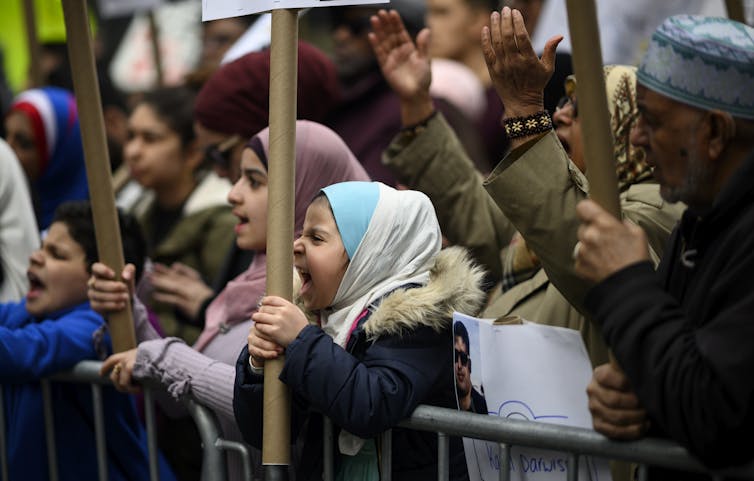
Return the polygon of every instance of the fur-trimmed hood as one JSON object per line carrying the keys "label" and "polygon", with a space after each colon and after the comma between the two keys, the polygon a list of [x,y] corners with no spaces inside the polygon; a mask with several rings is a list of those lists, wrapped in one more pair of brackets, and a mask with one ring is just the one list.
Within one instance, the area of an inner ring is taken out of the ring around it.
{"label": "fur-trimmed hood", "polygon": [[425,286],[409,289],[398,289],[384,298],[376,310],[363,326],[369,340],[374,340],[383,335],[400,335],[405,331],[412,330],[420,326],[428,326],[437,331],[447,328],[452,322],[452,313],[456,311],[475,316],[481,308],[485,299],[485,294],[481,287],[485,274],[482,268],[473,263],[466,249],[459,247],[451,247],[440,251],[430,272],[429,283]]}

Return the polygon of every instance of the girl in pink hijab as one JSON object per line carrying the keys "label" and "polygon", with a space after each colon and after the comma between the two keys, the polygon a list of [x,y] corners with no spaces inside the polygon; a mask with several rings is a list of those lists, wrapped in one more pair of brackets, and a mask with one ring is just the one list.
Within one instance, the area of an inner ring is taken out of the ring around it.
{"label": "girl in pink hijab", "polygon": [[[143,310],[134,299],[135,322],[139,343],[138,348],[111,356],[103,364],[102,373],[109,372],[114,385],[123,391],[136,392],[139,388],[133,382],[148,380],[159,382],[177,402],[188,395],[217,413],[226,439],[239,441],[241,437],[234,421],[232,403],[236,361],[238,354],[246,344],[252,316],[265,290],[267,219],[267,161],[269,154],[269,128],[263,130],[250,140],[243,152],[241,163],[241,176],[227,197],[239,222],[235,227],[236,241],[240,248],[256,251],[254,260],[246,271],[228,283],[207,309],[204,329],[192,349],[179,338],[160,338],[150,327]],[[344,142],[330,129],[314,122],[299,119],[296,132],[295,237],[301,233],[307,205],[321,189],[331,184],[351,180],[368,180],[368,176]],[[93,265],[93,277],[90,281],[89,296],[93,309],[104,314],[124,308],[131,297],[126,283],[115,281],[113,271],[102,263]],[[240,459],[232,453],[228,455],[228,470],[230,479],[242,479]],[[127,266],[122,277],[130,282],[133,270]]]}

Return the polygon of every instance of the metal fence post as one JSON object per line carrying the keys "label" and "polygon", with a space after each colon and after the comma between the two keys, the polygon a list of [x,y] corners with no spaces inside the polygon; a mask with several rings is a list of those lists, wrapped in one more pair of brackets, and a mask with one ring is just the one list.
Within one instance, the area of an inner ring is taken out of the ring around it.
{"label": "metal fence post", "polygon": [[579,458],[578,454],[574,453],[569,453],[568,458],[568,462],[567,481],[577,481],[579,477]]}
{"label": "metal fence post", "polygon": [[251,455],[247,446],[242,443],[218,438],[215,442],[215,446],[219,449],[229,451],[237,451],[241,457],[244,480],[248,481],[252,481],[253,475],[253,470],[251,464]]}
{"label": "metal fence post", "polygon": [[102,400],[102,386],[95,384],[91,384],[93,409],[96,445],[96,450],[98,470],[98,474],[100,481],[108,481],[108,469],[104,420],[104,416]]}
{"label": "metal fence post", "polygon": [[201,479],[204,481],[225,481],[227,478],[227,466],[225,462],[225,453],[216,447],[216,442],[220,435],[216,420],[213,413],[207,408],[199,404],[192,400],[188,400],[184,403],[197,426],[203,446],[202,474]]}
{"label": "metal fence post", "polygon": [[323,477],[324,481],[334,481],[334,437],[332,421],[327,417],[323,415]]}
{"label": "metal fence post", "polygon": [[5,436],[6,430],[4,404],[4,397],[2,387],[0,384],[0,478],[4,481],[9,481],[8,471],[7,450],[6,438]]}
{"label": "metal fence post", "polygon": [[143,390],[147,441],[148,454],[149,458],[149,465],[150,479],[153,481],[159,481],[159,460],[156,433],[156,420],[153,395],[152,386],[144,386]]}
{"label": "metal fence post", "polygon": [[381,447],[381,456],[379,460],[380,468],[380,477],[381,481],[391,481],[392,477],[392,430],[388,429],[380,435]]}
{"label": "metal fence post", "polygon": [[638,466],[637,473],[637,477],[638,481],[648,481],[648,466],[645,464],[641,464]]}
{"label": "metal fence post", "polygon": [[438,459],[437,463],[438,467],[438,481],[448,481],[450,476],[449,438],[445,433],[439,432],[437,433],[438,441]]}
{"label": "metal fence post", "polygon": [[57,462],[54,421],[50,384],[49,380],[42,380],[40,383],[43,399],[43,409],[45,421],[46,444],[48,453],[48,469],[50,481],[58,481]]}
{"label": "metal fence post", "polygon": [[510,481],[510,475],[511,467],[510,463],[511,459],[511,453],[512,445],[505,443],[499,443],[500,462],[499,481]]}

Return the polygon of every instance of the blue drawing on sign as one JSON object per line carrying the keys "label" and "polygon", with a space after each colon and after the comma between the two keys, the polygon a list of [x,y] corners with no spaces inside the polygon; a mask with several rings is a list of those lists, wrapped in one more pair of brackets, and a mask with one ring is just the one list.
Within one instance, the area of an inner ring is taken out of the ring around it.
{"label": "blue drawing on sign", "polygon": [[[509,419],[517,419],[533,421],[540,421],[548,419],[568,419],[568,416],[555,414],[543,415],[537,415],[525,402],[517,400],[509,400],[500,404],[497,412],[490,412],[489,415],[495,415]],[[533,458],[527,459],[522,453],[519,457],[520,464],[519,468],[524,472],[552,472],[550,471],[563,472],[567,467],[567,460],[558,458],[551,459],[537,458]],[[592,457],[585,457],[581,459],[585,463],[587,472],[590,474],[591,481],[599,481],[599,470]],[[510,460],[511,471],[515,471],[514,460]],[[499,470],[499,460],[496,469]],[[490,463],[494,468],[495,464]]]}
{"label": "blue drawing on sign", "polygon": [[488,414],[495,415],[500,417],[527,420],[562,419],[568,419],[568,416],[562,415],[536,415],[530,407],[525,402],[516,400],[510,400],[502,403],[499,407],[497,412],[491,412]]}

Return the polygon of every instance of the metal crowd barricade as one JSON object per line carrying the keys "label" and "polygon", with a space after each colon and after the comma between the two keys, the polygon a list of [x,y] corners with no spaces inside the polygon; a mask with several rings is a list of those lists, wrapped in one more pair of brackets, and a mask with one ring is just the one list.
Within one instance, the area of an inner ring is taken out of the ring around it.
{"label": "metal crowd barricade", "polygon": [[[91,385],[93,405],[98,471],[98,480],[108,481],[105,426],[102,402],[102,386],[111,384],[109,377],[100,376],[99,371],[102,363],[97,361],[82,361],[69,371],[59,373],[41,381],[45,421],[46,441],[50,469],[49,476],[50,481],[57,481],[59,477],[57,470],[57,455],[54,431],[54,416],[50,392],[50,381],[63,382],[86,383]],[[222,439],[219,424],[211,410],[189,399],[185,405],[197,426],[203,445],[202,481],[226,481],[227,473],[224,450],[237,451],[242,458],[244,478],[250,481],[252,477],[251,457],[247,447],[241,443]],[[154,481],[159,481],[158,453],[156,438],[154,399],[155,390],[160,386],[143,385],[150,479]],[[7,452],[2,386],[0,384],[0,480],[9,481],[8,473]]]}
{"label": "metal crowd barricade", "polygon": [[[639,463],[639,481],[646,479],[647,466],[657,466],[694,472],[707,473],[720,480],[724,476],[754,480],[754,463],[742,467],[727,469],[712,473],[678,444],[662,439],[646,439],[630,442],[612,441],[591,430],[566,426],[494,417],[423,405],[417,408],[410,418],[398,423],[401,428],[438,433],[438,481],[449,480],[449,436],[461,436],[498,443],[500,460],[500,481],[507,481],[510,477],[510,456],[512,447],[517,446],[544,449],[568,453],[568,481],[578,479],[578,465],[581,455]],[[42,382],[46,432],[51,481],[57,480],[53,409],[49,393],[49,381],[91,383],[94,410],[99,479],[104,481],[108,479],[102,398],[102,386],[111,384],[109,378],[98,375],[101,363],[96,361],[83,361],[67,372],[57,374]],[[222,439],[219,424],[212,411],[191,399],[184,404],[198,427],[203,446],[202,481],[219,481],[227,479],[227,469],[224,457],[224,450],[237,451],[242,458],[244,479],[252,480],[252,469],[250,453],[244,444]],[[152,481],[159,481],[153,395],[157,387],[148,385],[144,387],[150,477]],[[324,420],[324,481],[334,480],[334,432],[330,420]],[[392,462],[392,429],[381,434],[382,455],[380,459],[381,481],[390,481]],[[2,388],[0,384],[0,476],[3,481],[8,481],[7,450]]]}
{"label": "metal crowd barricade", "polygon": [[252,480],[253,472],[250,452],[246,445],[239,442],[227,440],[221,437],[221,430],[214,414],[211,410],[193,400],[189,400],[184,403],[197,426],[202,441],[203,449],[202,472],[201,477],[202,481],[227,481],[227,467],[224,456],[224,451],[236,451],[241,458],[243,474],[243,478],[248,481]]}
{"label": "metal crowd barricade", "polygon": [[[56,374],[47,379],[41,381],[44,408],[46,437],[49,466],[49,481],[54,481],[58,480],[54,426],[54,418],[52,402],[49,389],[51,381],[60,382],[87,383],[91,385],[94,419],[98,472],[98,480],[107,481],[108,477],[104,412],[102,402],[102,385],[111,385],[110,377],[103,377],[99,373],[102,363],[98,361],[82,361],[77,364],[69,371]],[[150,479],[154,481],[159,481],[159,473],[153,396],[153,390],[147,386],[144,390],[144,402],[145,410]]]}
{"label": "metal crowd barricade", "polygon": [[[708,474],[717,479],[730,476],[736,478],[754,480],[754,463],[740,467],[711,472],[679,445],[667,440],[648,438],[630,442],[613,441],[589,429],[503,418],[422,405],[415,410],[410,418],[399,423],[399,428],[438,433],[438,481],[449,480],[449,436],[459,436],[495,442],[499,445],[500,464],[499,479],[505,481],[510,479],[510,460],[511,448],[515,446],[545,449],[568,453],[568,469],[567,480],[578,480],[578,463],[581,455],[639,463],[638,477],[640,481],[646,479],[648,465]],[[392,452],[390,445],[391,430],[387,430],[381,437],[383,448],[380,463],[381,481],[391,481]],[[332,481],[334,477],[332,466],[332,424],[326,419],[324,450],[325,472],[324,481]]]}

